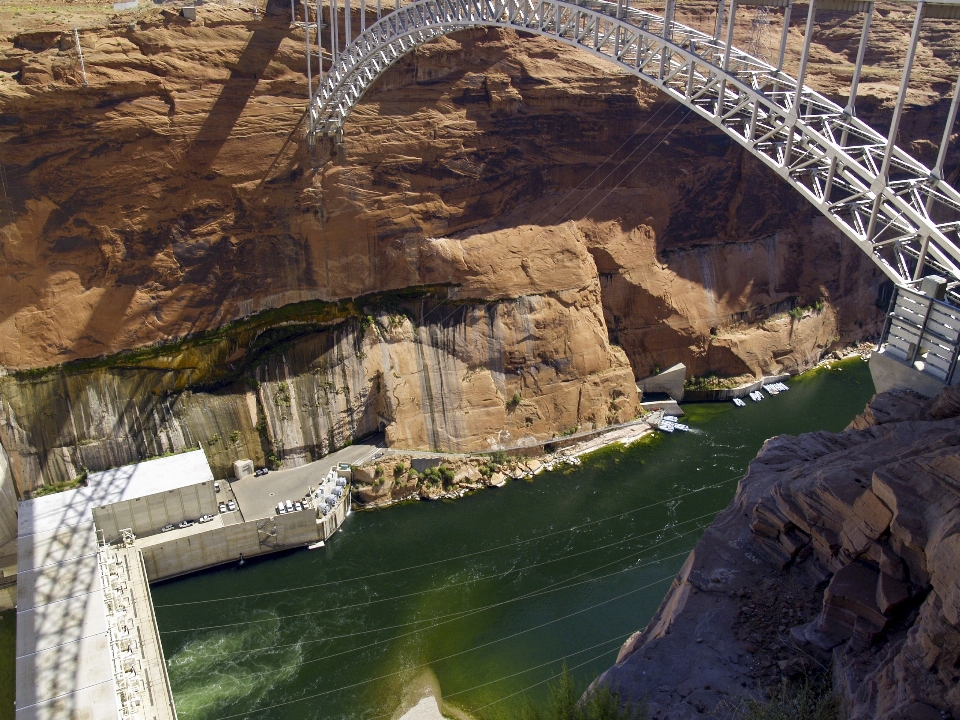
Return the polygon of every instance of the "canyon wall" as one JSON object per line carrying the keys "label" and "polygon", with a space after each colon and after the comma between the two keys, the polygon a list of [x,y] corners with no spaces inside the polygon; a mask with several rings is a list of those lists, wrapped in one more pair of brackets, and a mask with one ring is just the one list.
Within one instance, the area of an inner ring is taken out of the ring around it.
{"label": "canyon wall", "polygon": [[882,394],[841,434],[821,432],[768,440],[747,471],[730,506],[719,515],[692,552],[650,624],[625,644],[615,665],[596,682],[609,684],[625,701],[649,700],[652,718],[696,718],[708,713],[729,717],[741,697],[767,695],[778,684],[831,668],[844,716],[856,720],[936,720],[960,715],[960,391],[949,387],[934,401],[910,394]]}
{"label": "canyon wall", "polygon": [[[694,375],[764,374],[805,369],[832,347],[877,334],[882,276],[873,263],[777,178],[714,129],[637,80],[591,56],[537,37],[500,30],[471,30],[436,40],[403,58],[381,78],[351,115],[342,152],[323,159],[302,139],[306,88],[302,29],[289,26],[288,7],[201,6],[195,24],[157,7],[113,17],[63,3],[50,12],[0,10],[0,162],[5,186],[0,218],[0,348],[3,441],[22,492],[93,469],[203,443],[219,473],[237,454],[299,462],[386,424],[389,442],[416,447],[479,449],[628,417],[636,402],[631,380],[682,360]],[[934,154],[960,43],[938,20],[929,22],[903,127],[904,140],[924,159]],[[898,78],[909,13],[891,6],[876,17],[861,114],[884,123]],[[858,33],[856,17],[820,14],[809,81],[840,98]],[[406,305],[404,322],[371,334],[361,298],[394,294],[448,306],[452,321]],[[714,3],[690,2],[679,10],[682,21],[709,26]],[[274,384],[283,381],[302,406],[280,413]],[[88,83],[82,83],[69,26],[79,25]],[[333,347],[341,347],[342,380],[327,379]],[[792,28],[789,61],[795,63],[803,17]],[[351,398],[324,405],[328,384]],[[739,14],[738,41],[750,31],[751,14]],[[387,385],[401,411],[383,406]],[[809,308],[799,319],[785,314],[798,306]]]}
{"label": "canyon wall", "polygon": [[[568,429],[592,429],[636,417],[638,399],[632,371],[623,351],[609,343],[599,303],[599,285],[587,250],[571,233],[541,232],[516,236],[516,246],[537,247],[552,261],[528,266],[511,287],[520,297],[483,303],[458,300],[451,289],[440,288],[417,295],[376,295],[346,306],[318,303],[287,306],[281,316],[261,321],[261,326],[241,323],[191,342],[47,371],[24,372],[0,378],[0,440],[9,455],[13,476],[21,493],[136,460],[201,446],[217,477],[229,476],[234,459],[251,458],[257,465],[296,466],[318,458],[361,437],[383,429],[390,445],[451,451],[491,450],[519,445],[531,437],[550,437]],[[521,254],[508,252],[511,241],[478,244],[496,248],[496,255],[481,262],[505,282]],[[434,246],[434,263],[457,262],[467,268],[478,258],[458,243]],[[550,283],[563,289],[541,293],[525,292],[556,271],[571,285],[552,278]]]}

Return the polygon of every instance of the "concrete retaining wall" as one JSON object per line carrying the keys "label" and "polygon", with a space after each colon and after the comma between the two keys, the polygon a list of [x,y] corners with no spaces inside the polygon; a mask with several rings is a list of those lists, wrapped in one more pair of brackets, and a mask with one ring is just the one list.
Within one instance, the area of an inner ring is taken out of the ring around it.
{"label": "concrete retaining wall", "polygon": [[11,471],[9,460],[5,449],[0,444],[0,546],[16,539],[18,526],[17,513],[17,500],[13,477]]}
{"label": "concrete retaining wall", "polygon": [[[935,397],[944,389],[945,383],[885,353],[885,348],[871,353],[869,366],[875,387],[877,393],[901,390],[910,390],[928,397]],[[957,373],[959,379],[960,373]]]}
{"label": "concrete retaining wall", "polygon": [[700,402],[729,401],[735,398],[742,398],[757,390],[762,390],[763,386],[777,382],[783,382],[790,378],[789,374],[778,375],[765,377],[753,383],[735,388],[711,390],[687,390],[684,397],[686,402]]}
{"label": "concrete retaining wall", "polygon": [[196,521],[201,515],[207,514],[216,515],[219,511],[212,480],[186,487],[115,503],[93,509],[93,517],[97,528],[103,532],[108,543],[119,539],[121,529],[130,528],[139,537],[155,534],[168,523],[177,524],[185,519]]}
{"label": "concrete retaining wall", "polygon": [[684,399],[684,384],[686,372],[685,364],[679,363],[656,375],[648,377],[637,382],[638,391],[642,393],[665,393],[678,402]]}
{"label": "concrete retaining wall", "polygon": [[322,538],[320,534],[322,525],[318,524],[312,509],[274,517],[212,528],[189,536],[165,540],[155,537],[147,538],[140,546],[148,576],[151,582],[238,560],[241,554],[246,558],[313,543]]}

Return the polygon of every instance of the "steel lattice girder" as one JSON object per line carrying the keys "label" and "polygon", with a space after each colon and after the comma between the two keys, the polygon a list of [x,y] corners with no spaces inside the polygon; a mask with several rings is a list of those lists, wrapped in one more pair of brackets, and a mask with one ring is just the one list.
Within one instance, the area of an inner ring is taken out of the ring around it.
{"label": "steel lattice girder", "polygon": [[[664,19],[650,12],[621,7],[622,19],[616,19],[617,4],[600,0],[581,0],[582,4],[551,0],[417,0],[390,13],[371,26],[341,53],[315,94],[310,113],[311,134],[339,135],[353,107],[382,73],[412,49],[439,36],[471,27],[494,26],[541,34],[608,60],[656,87],[718,127],[794,186],[899,284],[910,284],[920,258],[926,267],[960,284],[960,193],[900,148],[894,147],[887,179],[880,175],[888,139],[823,96],[805,86],[795,106],[797,80],[732,46],[724,73],[725,45],[707,34],[675,22],[670,25],[670,41],[663,40]],[[876,231],[868,239],[867,230],[875,204],[878,208]],[[950,222],[935,221],[933,217],[946,216]]]}

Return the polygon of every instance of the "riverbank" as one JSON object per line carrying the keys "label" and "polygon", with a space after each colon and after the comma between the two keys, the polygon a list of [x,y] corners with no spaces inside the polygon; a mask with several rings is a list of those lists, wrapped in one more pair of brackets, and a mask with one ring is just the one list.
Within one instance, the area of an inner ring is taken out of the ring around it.
{"label": "riverbank", "polygon": [[727,403],[684,406],[694,432],[652,435],[627,447],[612,445],[584,457],[580,466],[539,474],[534,482],[509,482],[499,490],[473,493],[456,502],[407,502],[383,512],[354,513],[324,549],[278,555],[158,584],[151,588],[180,720],[211,720],[232,715],[246,716],[268,707],[271,720],[305,720],[321,701],[324,720],[350,720],[359,717],[399,718],[422,700],[399,709],[406,686],[426,667],[433,671],[439,684],[438,707],[446,715],[448,702],[479,720],[519,717],[528,702],[542,713],[548,705],[550,680],[561,672],[564,658],[581,688],[613,664],[622,641],[649,621],[706,525],[729,503],[747,466],[771,434],[843,430],[874,392],[866,363],[854,362],[791,380],[791,391],[741,409]]}
{"label": "riverbank", "polygon": [[533,457],[508,456],[502,451],[484,455],[434,455],[393,450],[353,468],[353,496],[356,509],[377,509],[403,502],[422,500],[453,500],[485,488],[500,488],[512,480],[530,479],[543,472],[579,466],[582,457],[612,445],[628,446],[652,434],[662,418],[663,412],[654,412],[630,423],[621,425],[555,452]]}
{"label": "riverbank", "polygon": [[[532,456],[510,455],[508,450],[484,454],[448,454],[388,449],[354,468],[353,496],[356,509],[372,510],[411,501],[453,500],[482,489],[502,487],[512,480],[528,480],[543,472],[578,465],[581,458],[610,446],[628,446],[656,433],[664,412],[655,410],[633,421],[595,432],[589,432],[584,440],[573,442],[555,451]],[[773,382],[808,378],[823,370],[830,370],[852,361],[867,360],[874,347],[871,343],[862,343],[854,347],[832,352],[813,367],[795,376],[781,375],[766,377],[736,388],[700,393],[705,403],[722,403]],[[545,447],[552,444],[546,441],[533,447]],[[553,444],[563,443],[565,438],[556,438]]]}
{"label": "riverbank", "polygon": [[647,701],[651,716],[665,720],[690,720],[730,707],[737,694],[768,698],[780,683],[801,679],[822,668],[832,667],[833,688],[845,717],[854,720],[918,720],[960,717],[960,693],[956,673],[960,657],[960,532],[960,445],[960,389],[949,387],[933,400],[906,392],[878,394],[844,432],[772,437],[753,460],[730,506],[719,514],[692,551],[654,618],[622,646],[616,663],[594,683],[608,685],[626,702]]}

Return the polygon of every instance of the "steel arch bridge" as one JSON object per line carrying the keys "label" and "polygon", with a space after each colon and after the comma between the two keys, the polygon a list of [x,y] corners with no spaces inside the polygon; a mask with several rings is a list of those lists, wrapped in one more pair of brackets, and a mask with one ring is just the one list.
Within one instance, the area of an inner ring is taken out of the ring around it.
{"label": "steel arch bridge", "polygon": [[[391,11],[350,41],[349,4],[346,0],[344,48],[339,47],[336,0],[330,3],[333,62],[310,99],[310,137],[329,136],[341,141],[343,125],[362,96],[387,69],[407,53],[441,35],[477,26],[507,28],[551,38],[605,59],[655,87],[722,130],[801,193],[879,265],[900,286],[917,285],[923,276],[935,274],[947,279],[947,295],[960,302],[960,193],[941,178],[960,93],[959,78],[937,164],[932,171],[894,144],[923,17],[960,18],[960,1],[918,2],[912,36],[889,137],[885,137],[857,118],[854,105],[874,3],[857,0],[810,0],[798,81],[781,71],[792,0],[739,0],[743,4],[785,7],[784,31],[777,68],[732,46],[734,21],[738,0],[731,0],[725,41],[720,40],[724,0],[719,0],[716,36],[674,22],[675,0],[668,0],[665,16],[601,0],[581,0],[576,4],[562,0],[416,0]],[[803,84],[817,4],[824,9],[864,12],[865,18],[849,103],[845,109]]]}

